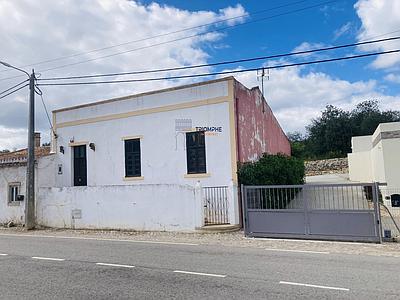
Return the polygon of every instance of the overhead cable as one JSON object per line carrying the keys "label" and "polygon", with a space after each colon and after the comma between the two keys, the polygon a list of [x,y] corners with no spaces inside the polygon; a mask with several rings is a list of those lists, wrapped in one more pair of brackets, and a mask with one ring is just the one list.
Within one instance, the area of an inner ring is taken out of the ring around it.
{"label": "overhead cable", "polygon": [[30,84],[26,84],[22,86],[17,89],[14,90],[4,95],[0,96],[0,99],[2,99],[22,89],[28,86]]}
{"label": "overhead cable", "polygon": [[300,51],[281,54],[249,58],[211,63],[171,68],[156,69],[137,71],[127,72],[111,73],[101,74],[87,75],[75,76],[57,77],[41,78],[37,81],[47,81],[62,80],[81,79],[91,78],[106,77],[117,76],[134,75],[150,73],[155,73],[175,71],[206,67],[210,67],[222,65],[233,64],[262,60],[271,59],[294,56],[299,55],[309,54],[317,52],[329,51],[334,50],[358,46],[383,42],[396,40],[400,39],[400,36],[382,39],[367,41],[349,44],[340,45],[322,48]]}
{"label": "overhead cable", "polygon": [[278,65],[264,66],[256,68],[251,68],[239,70],[234,70],[218,72],[204,73],[196,74],[165,77],[146,78],[140,79],[118,80],[107,81],[71,82],[52,83],[48,83],[38,84],[40,86],[63,86],[84,85],[107,84],[120,83],[143,82],[153,81],[168,80],[181,79],[201,77],[223,75],[255,71],[262,69],[275,69],[314,64],[346,60],[368,57],[372,56],[389,54],[394,53],[399,53],[400,49],[395,49],[395,50],[376,52],[365,54],[355,55],[351,56],[347,56],[334,58],[303,62]]}

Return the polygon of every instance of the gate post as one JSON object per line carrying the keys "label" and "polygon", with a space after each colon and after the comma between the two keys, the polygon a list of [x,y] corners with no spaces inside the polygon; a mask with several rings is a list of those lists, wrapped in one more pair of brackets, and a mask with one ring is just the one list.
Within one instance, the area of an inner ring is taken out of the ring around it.
{"label": "gate post", "polygon": [[372,186],[372,190],[374,207],[374,211],[376,231],[378,236],[379,243],[382,243],[382,231],[381,216],[380,212],[379,193],[379,183],[375,182],[374,182]]}
{"label": "gate post", "polygon": [[231,180],[227,189],[228,212],[228,222],[232,225],[240,224],[239,223],[239,217],[238,198],[238,194],[237,185],[234,184],[233,180]]}
{"label": "gate post", "polygon": [[195,184],[194,193],[194,199],[195,203],[194,208],[195,208],[194,215],[195,226],[196,228],[200,228],[204,226],[204,213],[203,194],[202,187],[200,183],[200,181],[199,181]]}
{"label": "gate post", "polygon": [[243,228],[245,236],[247,236],[248,232],[248,227],[247,220],[248,222],[247,209],[247,192],[246,188],[242,183],[241,188],[241,192],[242,208],[243,226]]}

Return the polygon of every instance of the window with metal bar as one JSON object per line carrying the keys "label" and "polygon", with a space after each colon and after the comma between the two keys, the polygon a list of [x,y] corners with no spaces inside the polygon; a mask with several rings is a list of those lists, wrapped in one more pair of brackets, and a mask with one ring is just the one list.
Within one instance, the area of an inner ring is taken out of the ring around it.
{"label": "window with metal bar", "polygon": [[186,133],[186,140],[187,162],[187,174],[193,174],[206,173],[206,161],[205,138],[205,131],[197,131],[195,132],[190,132]]}
{"label": "window with metal bar", "polygon": [[128,177],[140,177],[141,175],[141,161],[140,144],[140,140],[138,137],[137,139],[133,139],[125,140],[125,176]]}
{"label": "window with metal bar", "polygon": [[11,204],[19,204],[20,201],[19,201],[18,197],[20,189],[21,184],[19,183],[10,183],[8,187],[8,203]]}

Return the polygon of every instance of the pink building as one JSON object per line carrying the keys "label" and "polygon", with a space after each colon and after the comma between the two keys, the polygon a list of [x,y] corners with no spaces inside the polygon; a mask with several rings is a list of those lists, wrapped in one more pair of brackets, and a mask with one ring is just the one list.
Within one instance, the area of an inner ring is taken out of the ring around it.
{"label": "pink building", "polygon": [[235,113],[236,121],[237,149],[237,158],[239,162],[254,161],[264,153],[272,154],[276,154],[280,153],[290,155],[291,151],[290,144],[288,139],[263,96],[259,88],[255,87],[251,89],[247,88],[237,80],[234,80]]}

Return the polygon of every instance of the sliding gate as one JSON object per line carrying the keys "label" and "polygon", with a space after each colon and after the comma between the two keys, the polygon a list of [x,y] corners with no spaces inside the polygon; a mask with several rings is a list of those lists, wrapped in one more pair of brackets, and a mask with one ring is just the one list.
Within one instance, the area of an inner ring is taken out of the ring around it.
{"label": "sliding gate", "polygon": [[259,237],[301,238],[312,239],[341,240],[381,242],[380,218],[378,196],[378,185],[372,184],[346,184],[312,185],[268,186],[242,186],[244,221],[244,228],[246,236]]}

